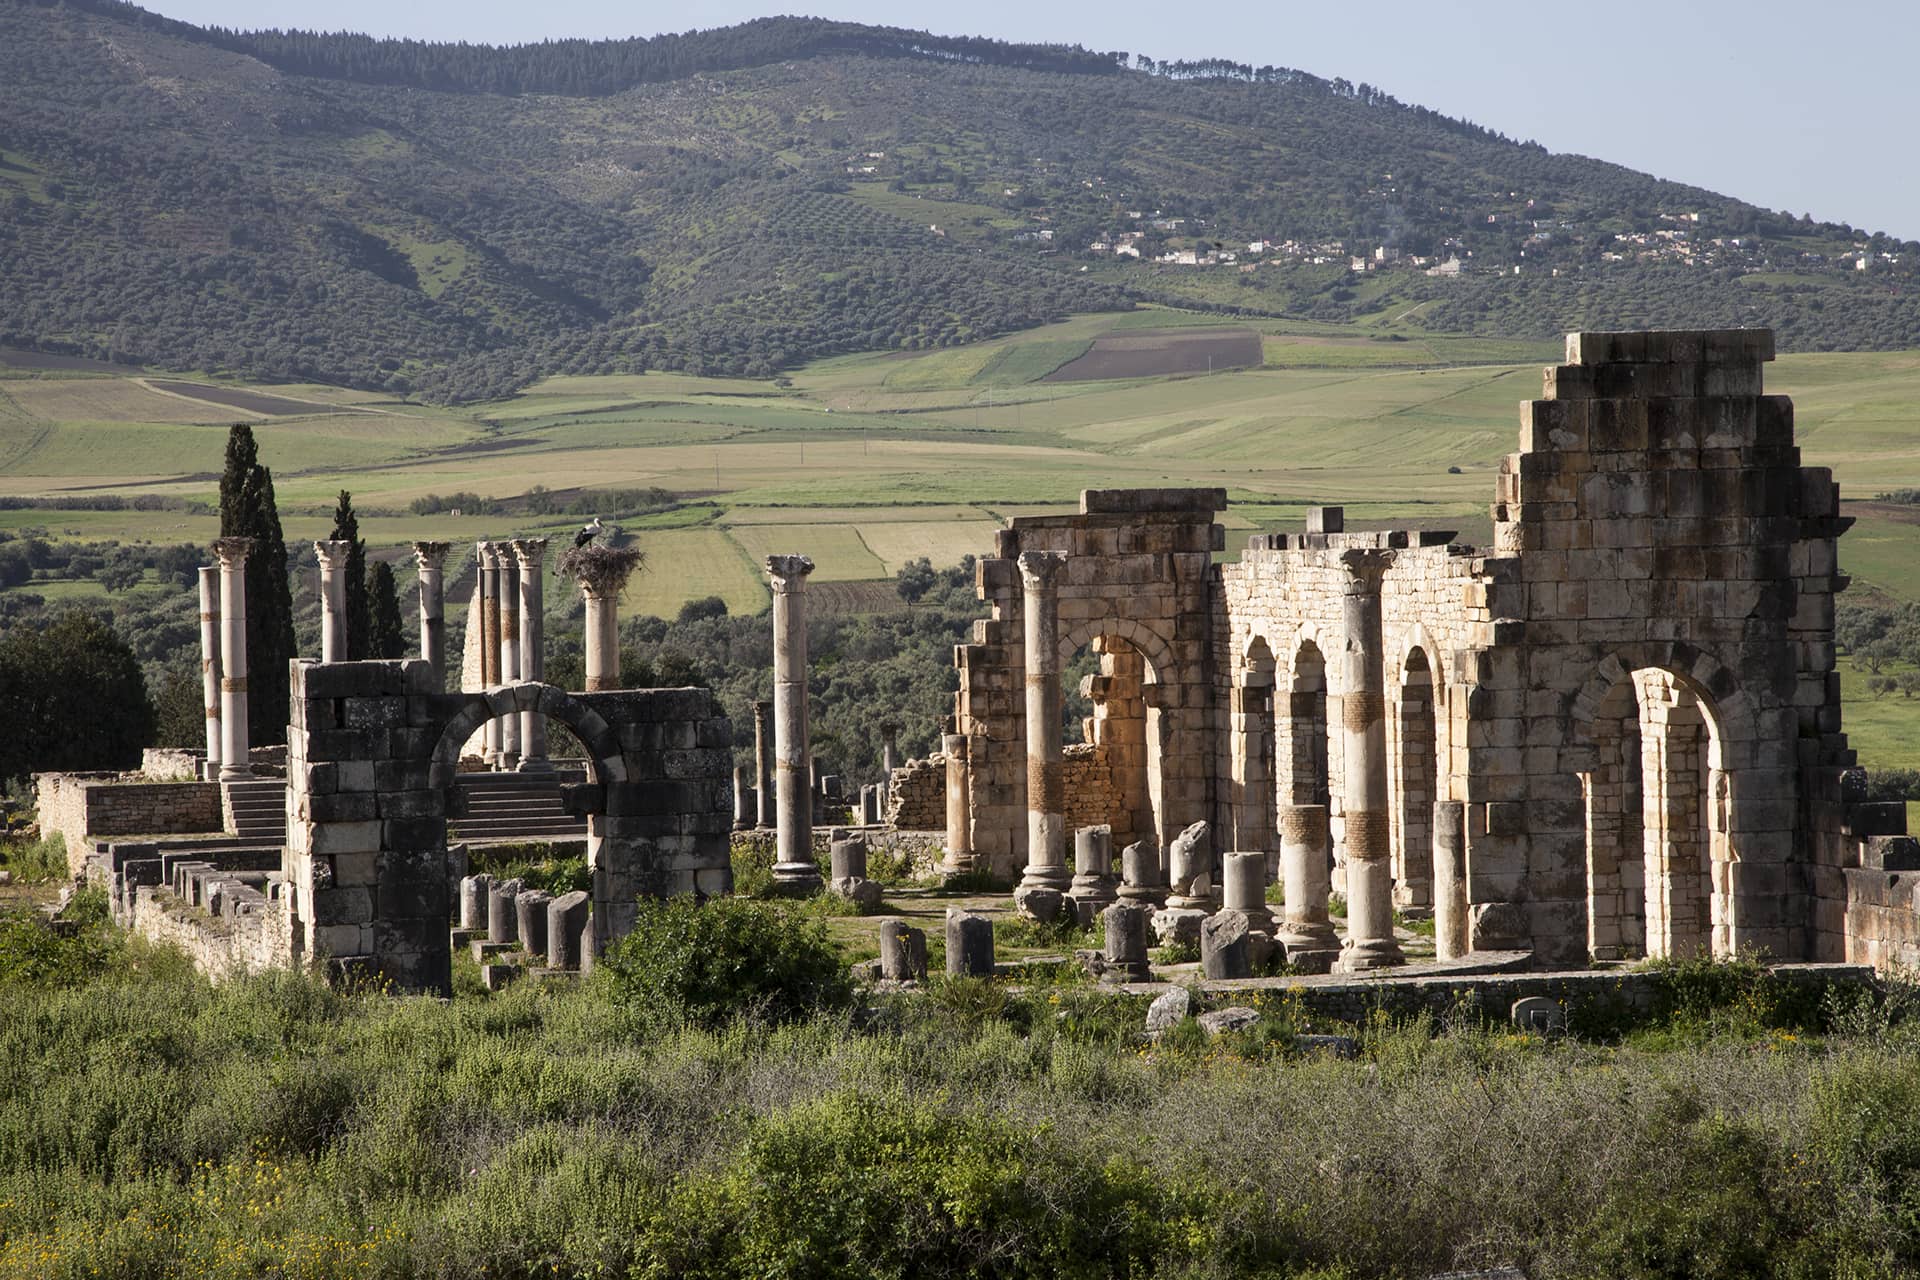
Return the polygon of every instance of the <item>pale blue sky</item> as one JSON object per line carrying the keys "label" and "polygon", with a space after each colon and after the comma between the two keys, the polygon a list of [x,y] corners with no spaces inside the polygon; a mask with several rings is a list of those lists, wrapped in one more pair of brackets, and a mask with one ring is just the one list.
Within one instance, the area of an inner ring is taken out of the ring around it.
{"label": "pale blue sky", "polygon": [[636,7],[594,0],[149,0],[149,7],[190,22],[235,27],[299,27],[442,40],[514,44],[553,37],[620,37],[725,25],[770,13],[789,12],[1020,41],[1064,42],[1170,58],[1218,56],[1375,84],[1397,97],[1562,151],[1591,155],[1777,208],[1920,240],[1920,0],[1618,1],[1588,4],[1382,0],[1365,4],[1281,4],[1228,0],[1198,8],[1127,0],[978,0],[962,7],[871,0],[693,0],[673,7]]}

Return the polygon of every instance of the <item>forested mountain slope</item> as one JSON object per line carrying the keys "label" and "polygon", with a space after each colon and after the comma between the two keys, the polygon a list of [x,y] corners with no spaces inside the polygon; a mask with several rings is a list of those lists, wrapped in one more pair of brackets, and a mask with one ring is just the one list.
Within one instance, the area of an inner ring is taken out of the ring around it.
{"label": "forested mountain slope", "polygon": [[[1144,298],[1323,320],[1386,317],[1474,334],[1539,335],[1578,325],[1771,323],[1789,348],[1920,346],[1919,249],[1544,149],[1397,103],[1376,90],[1271,67],[1153,62],[1140,54],[1017,46],[797,18],[648,41],[565,42],[503,50],[296,33],[204,31],[107,0],[57,5],[0,0],[0,342],[143,363],[380,386],[446,400],[499,394],[543,373],[657,368],[761,376],[828,352],[953,344]],[[1427,274],[1451,258],[1460,275]]]}

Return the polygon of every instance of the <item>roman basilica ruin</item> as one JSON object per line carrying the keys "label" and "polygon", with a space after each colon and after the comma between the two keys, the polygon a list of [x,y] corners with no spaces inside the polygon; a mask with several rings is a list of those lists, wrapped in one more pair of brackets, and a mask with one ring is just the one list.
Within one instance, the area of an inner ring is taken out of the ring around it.
{"label": "roman basilica ruin", "polygon": [[[1364,973],[1404,964],[1394,916],[1432,916],[1441,961],[1518,953],[1543,970],[1625,959],[1759,950],[1790,961],[1914,962],[1920,846],[1905,834],[1904,805],[1868,803],[1843,728],[1833,638],[1837,541],[1847,526],[1830,473],[1801,465],[1789,399],[1762,393],[1771,333],[1739,331],[1572,334],[1496,477],[1491,547],[1465,546],[1444,530],[1345,530],[1340,508],[1316,509],[1303,532],[1255,535],[1239,559],[1222,563],[1224,490],[1086,491],[1077,514],[1013,518],[977,570],[990,615],[954,653],[959,686],[939,757],[901,763],[862,798],[866,832],[922,830],[943,871],[992,875],[1033,915],[1131,902],[1202,925],[1237,911],[1303,967]],[[234,797],[259,784],[245,741],[244,555],[231,539],[218,545],[220,592],[203,573],[210,723],[204,777],[224,787],[225,842],[125,843],[81,815],[75,854],[111,885],[124,918],[176,938],[193,930],[203,963],[255,967],[313,957],[382,973],[406,988],[445,989],[452,945],[543,941],[557,968],[584,961],[622,932],[637,894],[728,893],[731,826],[777,829],[776,881],[794,893],[820,890],[813,831],[822,787],[807,752],[805,556],[773,557],[776,700],[756,708],[752,767],[734,770],[735,731],[707,690],[618,690],[613,611],[625,574],[579,577],[588,606],[586,691],[565,692],[542,681],[542,543],[487,544],[461,673],[442,654],[441,544],[418,544],[423,657],[408,662],[339,662],[332,606],[322,660],[296,662],[280,842],[244,839]],[[585,826],[591,901],[543,903],[471,881],[447,830],[472,804],[475,772],[545,780],[561,816]],[[1063,670],[1082,648],[1099,655],[1084,743],[1062,732]],[[546,722],[565,724],[586,754],[571,764],[547,760]],[[837,841],[831,884],[860,877]],[[1263,888],[1277,879],[1287,904],[1267,918]],[[1345,898],[1344,932],[1325,910],[1330,891]]]}

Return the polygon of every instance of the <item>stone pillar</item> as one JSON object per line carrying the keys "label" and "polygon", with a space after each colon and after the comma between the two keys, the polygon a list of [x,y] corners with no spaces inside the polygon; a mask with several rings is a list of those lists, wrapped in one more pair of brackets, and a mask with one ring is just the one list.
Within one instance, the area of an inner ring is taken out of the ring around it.
{"label": "stone pillar", "polygon": [[616,603],[619,591],[597,589],[583,582],[582,591],[585,607],[585,676],[586,692],[615,690],[619,687],[619,650]]}
{"label": "stone pillar", "polygon": [[244,781],[251,777],[249,762],[250,741],[248,719],[246,612],[246,562],[255,544],[252,538],[232,537],[218,539],[211,545],[220,563],[221,581],[222,674],[220,682],[222,743],[220,781]]}
{"label": "stone pillar", "polygon": [[[520,573],[512,542],[497,542],[493,546],[499,569],[499,674],[497,683],[510,684],[522,680],[520,632]],[[522,713],[510,713],[498,718],[501,736],[500,768],[509,772],[518,768],[522,754]]]}
{"label": "stone pillar", "polygon": [[322,643],[321,660],[324,664],[348,661],[348,629],[346,572],[353,544],[346,540],[322,540],[312,543],[319,563]]}
{"label": "stone pillar", "polygon": [[1065,860],[1066,819],[1063,787],[1062,694],[1058,637],[1058,586],[1067,558],[1059,552],[1023,552],[1018,560],[1023,586],[1028,835],[1027,863],[1019,888],[1065,890],[1072,879]]}
{"label": "stone pillar", "polygon": [[821,886],[821,877],[811,851],[812,815],[807,675],[808,669],[804,582],[815,566],[809,557],[798,555],[775,555],[766,559],[773,590],[774,705],[777,807],[776,861],[773,868],[774,883],[795,892],[812,892]]}
{"label": "stone pillar", "polygon": [[1144,982],[1151,979],[1148,944],[1148,931],[1152,910],[1147,905],[1122,901],[1109,906],[1102,914],[1105,925],[1105,942],[1103,957],[1106,963],[1105,978],[1110,981]]}
{"label": "stone pillar", "polygon": [[1342,718],[1343,722],[1344,841],[1346,856],[1349,930],[1340,962],[1344,971],[1361,971],[1404,963],[1404,956],[1393,934],[1390,825],[1384,696],[1381,580],[1395,553],[1378,549],[1351,549],[1340,555],[1347,572],[1343,596],[1344,629]]}
{"label": "stone pillar", "polygon": [[1281,856],[1286,916],[1278,934],[1292,963],[1303,972],[1325,972],[1339,953],[1339,940],[1327,912],[1331,881],[1327,851],[1328,813],[1325,805],[1286,805],[1281,811]]}
{"label": "stone pillar", "polygon": [[946,854],[943,869],[950,874],[964,874],[973,870],[975,866],[971,843],[968,738],[960,734],[943,735],[943,748],[946,758]]}
{"label": "stone pillar", "polygon": [[1224,854],[1223,869],[1224,909],[1240,912],[1248,917],[1251,927],[1259,932],[1272,932],[1272,914],[1265,901],[1267,854],[1257,851],[1235,851]]}
{"label": "stone pillar", "polygon": [[769,701],[756,701],[753,705],[755,741],[755,760],[756,826],[769,829],[776,825],[776,800],[774,792],[774,781],[776,773],[773,716],[773,703]]}
{"label": "stone pillar", "polygon": [[218,570],[213,566],[201,566],[198,570],[202,655],[203,699],[206,723],[206,762],[201,775],[206,780],[216,780],[219,776],[222,757],[221,682],[221,621]]}
{"label": "stone pillar", "polygon": [[946,972],[951,977],[991,977],[994,970],[994,933],[992,917],[948,906],[946,917]]}
{"label": "stone pillar", "polygon": [[1233,810],[1235,849],[1267,851],[1273,849],[1274,781],[1270,761],[1272,757],[1273,693],[1271,672],[1249,673],[1232,693],[1233,760],[1237,798]]}
{"label": "stone pillar", "polygon": [[897,742],[900,725],[892,723],[884,723],[879,727],[882,738],[882,764],[885,777],[883,787],[890,788],[892,774],[899,766],[899,759]]}
{"label": "stone pillar", "polygon": [[1465,803],[1458,801],[1439,801],[1434,804],[1432,856],[1434,864],[1436,955],[1441,960],[1460,958],[1469,952],[1466,858]]}
{"label": "stone pillar", "polygon": [[417,541],[412,544],[417,566],[421,657],[432,665],[436,678],[436,691],[445,689],[445,640],[443,567],[451,545],[447,542]]}
{"label": "stone pillar", "polygon": [[[511,543],[519,570],[519,680],[544,682],[544,558],[549,543],[546,538],[517,539]],[[552,767],[548,755],[546,719],[536,711],[521,712],[521,759],[519,767],[522,772],[548,772]]]}
{"label": "stone pillar", "polygon": [[[475,544],[475,559],[481,605],[481,636],[479,645],[482,688],[490,688],[502,682],[499,664],[500,647],[498,555],[492,542],[480,541]],[[502,743],[500,719],[490,717],[483,729],[483,756],[489,768],[499,769]]]}

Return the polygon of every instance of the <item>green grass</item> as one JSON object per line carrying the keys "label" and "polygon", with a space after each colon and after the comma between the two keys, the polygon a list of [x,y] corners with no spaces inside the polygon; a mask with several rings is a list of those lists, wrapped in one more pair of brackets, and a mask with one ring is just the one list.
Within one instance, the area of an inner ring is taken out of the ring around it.
{"label": "green grass", "polygon": [[[1866,685],[1872,673],[1854,667],[1850,659],[1843,656],[1838,662],[1845,730],[1862,766],[1871,769],[1920,769],[1920,701],[1895,692],[1876,697],[1868,693]],[[1882,674],[1895,675],[1913,669],[1905,663],[1887,663]]]}

